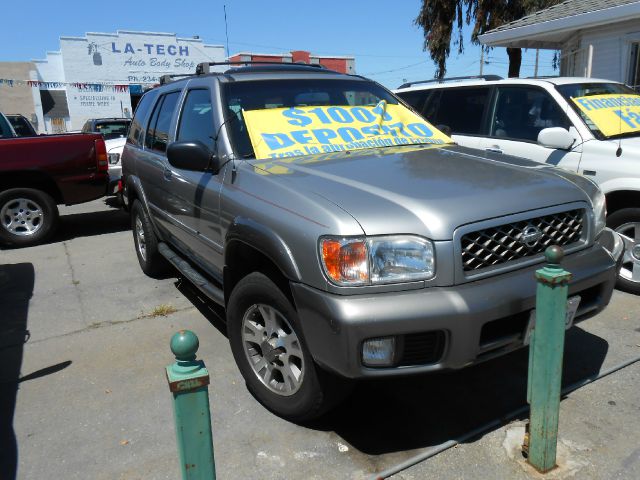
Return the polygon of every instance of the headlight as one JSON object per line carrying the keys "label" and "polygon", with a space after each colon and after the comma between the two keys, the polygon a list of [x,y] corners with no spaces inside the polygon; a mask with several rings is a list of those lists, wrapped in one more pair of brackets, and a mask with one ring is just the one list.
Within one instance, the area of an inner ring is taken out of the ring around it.
{"label": "headlight", "polygon": [[358,286],[378,284],[397,283],[431,279],[435,274],[435,264],[433,243],[425,238],[414,236],[383,236],[366,238],[358,237],[337,238],[333,237],[321,237],[319,246],[320,256],[325,273],[332,282],[341,286]]}
{"label": "headlight", "polygon": [[114,165],[118,164],[120,160],[120,154],[116,153],[110,153],[109,152],[108,157],[109,164]]}
{"label": "headlight", "polygon": [[592,200],[594,215],[594,220],[595,236],[599,235],[606,226],[606,218],[607,214],[606,205],[606,199],[604,193],[598,188],[596,192],[592,196],[591,200]]}

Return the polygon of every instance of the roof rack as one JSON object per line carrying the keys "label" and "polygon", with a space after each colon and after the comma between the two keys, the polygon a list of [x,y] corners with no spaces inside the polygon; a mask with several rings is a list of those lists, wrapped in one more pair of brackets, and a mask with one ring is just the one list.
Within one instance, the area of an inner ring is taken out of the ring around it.
{"label": "roof rack", "polygon": [[[326,68],[319,64],[286,63],[270,61],[231,61],[229,62],[205,62],[197,64],[195,75],[201,75],[213,73],[209,67],[223,65],[249,67],[253,65],[265,65],[269,68],[276,68],[279,70],[287,69],[288,70],[298,70],[311,69],[316,70],[320,69],[324,70]],[[241,69],[231,69],[238,71]]]}
{"label": "roof rack", "polygon": [[543,76],[532,76],[526,77],[524,78],[531,79],[545,79],[554,78],[558,78],[561,76],[559,75],[547,75]]}
{"label": "roof rack", "polygon": [[167,74],[159,77],[159,83],[160,85],[164,85],[170,82],[175,78],[180,77],[184,77],[193,76],[197,74]]}
{"label": "roof rack", "polygon": [[475,76],[468,76],[450,77],[442,79],[434,79],[411,82],[405,83],[398,87],[399,89],[409,87],[413,85],[419,84],[436,83],[442,83],[454,81],[469,80],[477,80],[479,79],[483,80],[488,81],[503,80],[503,77],[496,75],[477,75]]}

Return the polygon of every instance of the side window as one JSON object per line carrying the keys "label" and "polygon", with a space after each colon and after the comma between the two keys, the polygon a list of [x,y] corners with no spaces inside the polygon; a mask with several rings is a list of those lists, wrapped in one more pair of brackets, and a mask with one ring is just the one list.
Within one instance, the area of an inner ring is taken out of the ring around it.
{"label": "side window", "polygon": [[154,109],[148,124],[145,136],[144,146],[148,149],[152,149],[154,135],[158,117],[160,109],[165,97],[164,96],[159,98],[155,105]]}
{"label": "side window", "polygon": [[481,135],[487,134],[483,128],[483,118],[490,99],[491,89],[486,87],[474,87],[472,88],[445,88],[441,90],[440,98],[429,102],[428,109],[434,113],[424,115],[435,125],[445,125],[451,128],[452,134]]}
{"label": "side window", "polygon": [[177,102],[179,98],[180,92],[172,92],[163,96],[158,102],[155,109],[149,124],[145,139],[145,147],[158,152],[165,153],[168,141],[170,124]]}
{"label": "side window", "polygon": [[528,87],[499,87],[495,109],[491,123],[491,131],[490,135],[495,137],[536,142],[541,129],[551,127],[562,127],[568,129],[570,125],[568,119],[555,100],[545,91],[541,89]]}
{"label": "side window", "polygon": [[213,143],[214,131],[211,99],[209,90],[205,89],[195,89],[188,92],[182,111],[178,129],[177,141],[191,141],[198,140],[213,150]]}
{"label": "side window", "polygon": [[13,137],[13,134],[9,123],[0,113],[0,138],[8,138]]}
{"label": "side window", "polygon": [[134,117],[130,127],[127,142],[140,147],[144,132],[144,121],[152,105],[155,98],[155,94],[147,93],[141,99],[135,111]]}
{"label": "side window", "polygon": [[411,91],[400,92],[396,95],[402,99],[411,106],[419,113],[423,114],[425,105],[430,93],[433,91],[430,90],[415,90]]}

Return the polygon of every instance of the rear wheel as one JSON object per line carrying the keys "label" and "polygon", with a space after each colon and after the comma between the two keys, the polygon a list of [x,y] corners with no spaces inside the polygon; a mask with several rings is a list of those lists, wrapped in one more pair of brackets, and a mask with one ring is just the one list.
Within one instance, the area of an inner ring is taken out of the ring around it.
{"label": "rear wheel", "polygon": [[307,421],[319,416],[341,400],[349,389],[342,388],[341,381],[318,367],[314,362],[301,336],[297,313],[289,300],[277,286],[265,275],[255,272],[242,279],[232,292],[227,309],[228,333],[233,355],[250,391],[264,406],[281,417],[298,422]]}
{"label": "rear wheel", "polygon": [[169,268],[169,264],[158,251],[158,240],[149,218],[140,201],[134,200],[131,210],[131,221],[134,243],[137,256],[140,266],[144,273],[151,277],[158,277],[168,272]]}
{"label": "rear wheel", "polygon": [[622,267],[617,282],[617,287],[622,290],[638,295],[640,295],[640,208],[626,208],[613,212],[607,219],[607,225],[621,235],[625,245],[625,250]]}
{"label": "rear wheel", "polygon": [[40,190],[24,188],[16,188],[0,192],[0,245],[23,247],[35,245],[44,241],[52,235],[58,224],[59,215],[56,203],[50,195]]}

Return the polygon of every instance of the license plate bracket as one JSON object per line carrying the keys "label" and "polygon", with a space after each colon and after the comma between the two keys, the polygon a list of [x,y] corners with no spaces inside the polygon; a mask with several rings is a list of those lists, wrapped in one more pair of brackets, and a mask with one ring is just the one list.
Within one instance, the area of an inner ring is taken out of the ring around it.
{"label": "license plate bracket", "polygon": [[[578,294],[567,299],[567,308],[565,320],[565,330],[567,330],[573,326],[574,319],[581,300],[581,298]],[[528,345],[530,342],[532,332],[535,327],[536,315],[536,309],[533,309],[530,314],[526,330],[525,331],[523,341],[524,345]]]}

